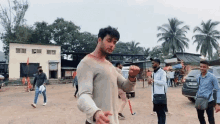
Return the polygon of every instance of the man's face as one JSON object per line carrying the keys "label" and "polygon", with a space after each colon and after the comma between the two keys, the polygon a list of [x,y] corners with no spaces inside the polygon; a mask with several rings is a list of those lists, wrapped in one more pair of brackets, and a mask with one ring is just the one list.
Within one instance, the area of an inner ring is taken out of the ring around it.
{"label": "man's face", "polygon": [[200,69],[201,73],[206,73],[209,68],[208,65],[201,63],[200,64]]}
{"label": "man's face", "polygon": [[155,70],[158,66],[158,63],[154,61],[152,61],[152,66]]}
{"label": "man's face", "polygon": [[42,73],[40,72],[42,72],[42,68],[38,68],[38,72]]}
{"label": "man's face", "polygon": [[116,44],[118,40],[114,38],[110,37],[110,35],[106,35],[103,40],[100,38],[97,40],[101,41],[101,51],[105,54],[107,55],[112,53],[114,51],[115,47]]}
{"label": "man's face", "polygon": [[119,67],[121,70],[123,66],[120,64]]}

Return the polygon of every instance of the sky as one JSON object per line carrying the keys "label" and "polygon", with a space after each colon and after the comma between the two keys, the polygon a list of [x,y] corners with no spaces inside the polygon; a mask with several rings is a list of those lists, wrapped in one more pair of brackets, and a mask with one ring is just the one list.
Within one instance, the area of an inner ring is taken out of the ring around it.
{"label": "sky", "polygon": [[[120,34],[120,41],[127,42],[133,41],[140,42],[140,46],[147,48],[152,48],[156,46],[161,44],[163,42],[157,42],[158,39],[156,34],[161,32],[157,30],[157,27],[162,25],[168,23],[168,19],[172,18],[176,18],[179,20],[185,22],[180,26],[188,25],[190,28],[186,35],[189,40],[189,48],[184,52],[195,53],[200,53],[196,51],[196,47],[197,43],[193,44],[192,36],[194,35],[193,30],[196,26],[200,26],[202,21],[206,22],[210,19],[213,21],[220,21],[220,8],[218,0],[151,0],[29,0],[29,8],[26,13],[25,17],[27,25],[32,25],[36,22],[40,22],[44,21],[49,24],[53,23],[55,19],[59,18],[63,18],[67,21],[71,21],[80,27],[82,32],[86,31],[91,33],[97,35],[100,28],[111,26],[117,28]],[[0,3],[4,8],[8,6],[7,0],[1,0]],[[0,40],[0,51],[2,51],[3,45]],[[216,26],[216,30],[220,30],[220,25]],[[0,32],[4,29],[0,26]]]}

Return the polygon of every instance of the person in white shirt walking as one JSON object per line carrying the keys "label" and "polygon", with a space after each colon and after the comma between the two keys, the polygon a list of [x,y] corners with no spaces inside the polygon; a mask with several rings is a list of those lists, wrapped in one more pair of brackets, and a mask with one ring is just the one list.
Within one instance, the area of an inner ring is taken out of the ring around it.
{"label": "person in white shirt walking", "polygon": [[170,86],[171,86],[170,80],[170,76],[171,72],[169,71],[167,71],[167,85]]}
{"label": "person in white shirt walking", "polygon": [[[153,76],[152,77],[154,78],[148,78],[148,82],[153,84],[152,88],[153,86],[152,90],[153,104],[153,110],[156,111],[158,119],[158,124],[165,124],[166,120],[166,113],[165,115],[167,101],[166,98],[166,89],[167,85],[166,80],[166,72],[162,69],[160,67],[160,60],[158,59],[151,59],[152,63],[152,66],[154,70]],[[158,102],[157,99],[158,95],[163,97],[164,98],[162,103]]]}
{"label": "person in white shirt walking", "polygon": [[170,83],[171,85],[169,86],[173,87],[174,83],[174,77],[175,71],[173,71],[172,68],[169,74],[170,79]]}

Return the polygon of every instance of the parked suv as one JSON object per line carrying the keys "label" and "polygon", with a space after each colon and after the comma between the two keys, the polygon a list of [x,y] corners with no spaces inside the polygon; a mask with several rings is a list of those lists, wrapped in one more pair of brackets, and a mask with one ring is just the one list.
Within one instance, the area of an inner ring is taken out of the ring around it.
{"label": "parked suv", "polygon": [[[201,73],[199,69],[193,69],[193,71],[192,69],[186,77],[185,82],[183,85],[182,90],[182,94],[187,97],[190,101],[195,102],[195,100],[196,94],[198,90],[198,83],[196,79],[196,76]],[[209,71],[208,69],[209,72],[214,74],[218,80],[218,81],[220,85],[220,69],[219,65],[218,67],[216,66],[212,66],[214,67],[210,67]],[[216,92],[214,89],[213,95],[215,102],[216,100]]]}

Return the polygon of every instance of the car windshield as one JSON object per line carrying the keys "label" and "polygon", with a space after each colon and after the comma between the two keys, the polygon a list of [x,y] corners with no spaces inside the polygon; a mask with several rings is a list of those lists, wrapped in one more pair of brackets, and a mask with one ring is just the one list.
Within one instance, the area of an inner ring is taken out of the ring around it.
{"label": "car windshield", "polygon": [[200,72],[200,70],[191,70],[188,75],[188,77],[196,77]]}
{"label": "car windshield", "polygon": [[[201,70],[195,69],[197,70],[191,70],[188,75],[188,77],[195,77],[202,72],[199,71]],[[213,73],[213,69],[209,69],[208,72]],[[220,69],[219,72],[220,74]]]}
{"label": "car windshield", "polygon": [[216,69],[217,72],[220,76],[220,69]]}

